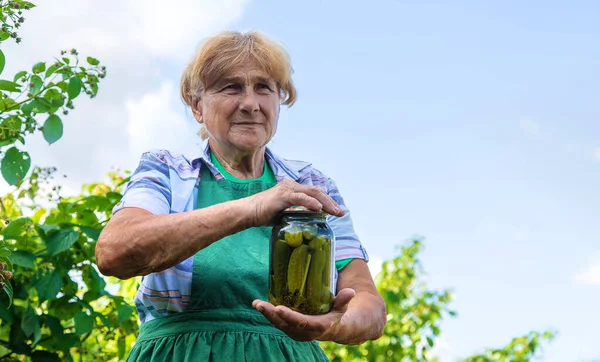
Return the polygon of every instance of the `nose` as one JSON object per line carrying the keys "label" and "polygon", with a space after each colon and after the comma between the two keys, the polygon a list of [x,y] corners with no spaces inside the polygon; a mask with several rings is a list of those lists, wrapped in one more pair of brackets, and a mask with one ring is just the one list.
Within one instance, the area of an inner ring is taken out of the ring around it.
{"label": "nose", "polygon": [[240,110],[244,112],[251,113],[258,112],[260,109],[259,99],[257,94],[252,90],[247,90],[243,95],[239,106]]}

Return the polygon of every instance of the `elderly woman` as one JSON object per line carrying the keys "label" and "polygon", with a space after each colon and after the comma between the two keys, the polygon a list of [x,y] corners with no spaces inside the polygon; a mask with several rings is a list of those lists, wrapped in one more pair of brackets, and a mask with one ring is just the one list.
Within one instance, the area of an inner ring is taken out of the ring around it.
{"label": "elderly woman", "polygon": [[[128,361],[327,361],[317,341],[331,341],[342,344],[356,344],[381,337],[386,318],[385,304],[375,287],[367,265],[367,254],[354,231],[349,211],[333,180],[307,162],[291,161],[276,155],[267,145],[276,132],[281,104],[292,105],[296,96],[289,59],[284,49],[259,33],[224,32],[207,40],[190,62],[181,79],[181,96],[201,126],[200,133],[206,144],[192,160],[165,150],[144,153],[121,201],[115,207],[113,217],[101,233],[96,249],[98,267],[103,274],[124,279],[143,276],[134,301],[141,321],[139,338],[128,357]],[[268,302],[269,239],[272,222],[279,213],[290,206],[303,206],[315,211],[324,211],[336,238],[337,293],[330,312],[322,315],[305,315],[282,306],[274,306]]]}

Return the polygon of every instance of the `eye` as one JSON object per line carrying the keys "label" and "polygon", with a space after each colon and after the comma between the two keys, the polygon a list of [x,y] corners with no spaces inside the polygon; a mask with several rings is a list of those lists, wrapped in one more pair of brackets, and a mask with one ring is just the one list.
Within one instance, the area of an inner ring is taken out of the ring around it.
{"label": "eye", "polygon": [[262,89],[271,90],[271,86],[265,83],[258,83],[257,86],[258,89]]}
{"label": "eye", "polygon": [[239,90],[240,88],[241,87],[237,84],[230,84],[226,85],[223,89],[224,90]]}

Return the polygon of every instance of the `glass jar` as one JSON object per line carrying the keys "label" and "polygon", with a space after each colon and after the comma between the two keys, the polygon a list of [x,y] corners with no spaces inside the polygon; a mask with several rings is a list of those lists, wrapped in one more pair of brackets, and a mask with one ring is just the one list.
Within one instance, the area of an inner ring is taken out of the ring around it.
{"label": "glass jar", "polygon": [[283,305],[301,313],[311,315],[324,314],[330,311],[336,288],[335,281],[336,277],[335,262],[335,240],[333,232],[326,220],[328,214],[315,212],[303,207],[293,207],[285,210],[281,213],[273,229],[270,242],[269,302],[274,305]]}

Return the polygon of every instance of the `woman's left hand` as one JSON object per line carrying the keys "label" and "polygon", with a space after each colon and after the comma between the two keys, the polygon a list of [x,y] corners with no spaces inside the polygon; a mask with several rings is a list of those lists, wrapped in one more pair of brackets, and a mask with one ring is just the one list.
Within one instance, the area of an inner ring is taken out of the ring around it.
{"label": "woman's left hand", "polygon": [[350,302],[355,296],[355,291],[350,288],[341,289],[334,299],[332,308],[329,313],[321,315],[307,315],[296,312],[284,306],[274,306],[267,302],[260,300],[256,300],[251,304],[259,311],[276,327],[284,332],[293,339],[297,341],[308,341],[319,340],[324,335],[332,330],[340,321],[347,310]]}

